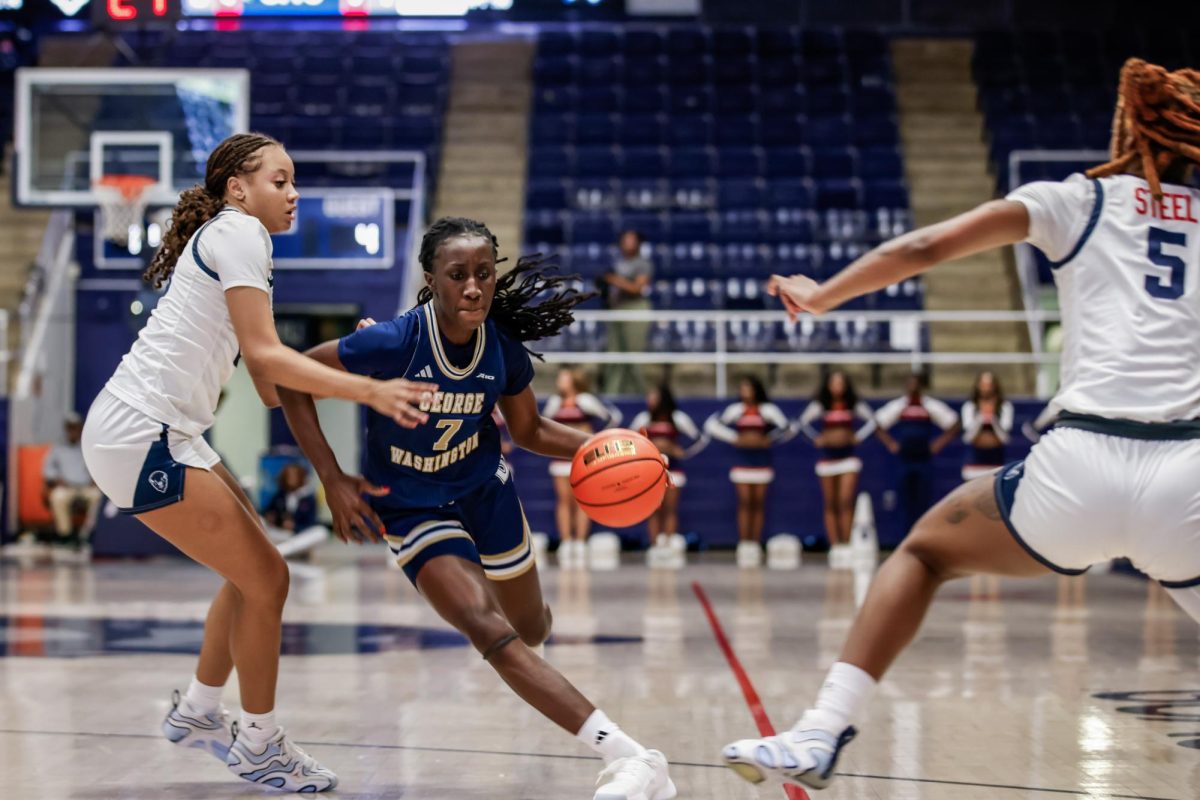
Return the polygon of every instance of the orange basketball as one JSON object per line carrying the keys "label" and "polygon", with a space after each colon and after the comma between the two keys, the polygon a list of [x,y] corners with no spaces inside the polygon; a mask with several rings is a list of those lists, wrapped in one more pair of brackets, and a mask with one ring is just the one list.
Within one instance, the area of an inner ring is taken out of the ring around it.
{"label": "orange basketball", "polygon": [[609,429],[594,435],[577,452],[572,461],[570,482],[575,498],[588,517],[600,524],[613,527],[627,527],[645,520],[661,503],[667,487],[667,469],[660,452],[645,436],[628,429]]}

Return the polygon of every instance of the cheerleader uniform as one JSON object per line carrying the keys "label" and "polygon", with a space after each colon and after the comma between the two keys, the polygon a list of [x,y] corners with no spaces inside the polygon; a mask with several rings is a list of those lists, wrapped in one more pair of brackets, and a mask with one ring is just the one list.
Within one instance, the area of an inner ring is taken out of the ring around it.
{"label": "cheerleader uniform", "polygon": [[[1006,446],[1010,439],[1013,424],[1014,412],[1012,404],[1006,400],[1000,407],[998,416],[981,413],[973,401],[968,400],[963,406],[961,414],[964,431],[963,439],[967,446],[967,455],[962,470],[962,479],[966,481],[995,472],[1006,463]],[[984,432],[992,432],[1001,444],[995,447],[977,447],[972,443]]]}
{"label": "cheerleader uniform", "polygon": [[736,484],[771,484],[775,478],[770,448],[742,448],[736,446],[739,434],[745,432],[760,432],[773,440],[786,433],[789,426],[786,416],[775,404],[749,405],[738,402],[730,405],[719,415],[715,415],[706,422],[705,429],[712,437],[734,445],[737,452],[735,466],[730,470],[729,479]]}
{"label": "cheerleader uniform", "polygon": [[798,421],[799,429],[814,442],[820,433],[812,424],[819,419],[821,423],[821,430],[826,432],[837,429],[852,429],[856,418],[864,420],[865,424],[854,433],[854,444],[841,447],[821,447],[815,471],[819,477],[861,473],[863,464],[855,453],[857,445],[873,434],[877,427],[876,420],[869,406],[864,402],[857,403],[853,409],[847,408],[843,401],[835,401],[832,408],[827,409],[818,401],[812,401],[805,410]]}
{"label": "cheerleader uniform", "polygon": [[[677,444],[681,436],[694,442],[700,439],[701,435],[693,420],[683,411],[675,409],[670,420],[652,420],[648,411],[639,412],[631,422],[631,429],[640,432],[652,441],[659,439],[666,439]],[[670,474],[675,488],[683,488],[687,481],[685,471],[680,459],[671,459]]]}
{"label": "cheerleader uniform", "polygon": [[[623,415],[618,409],[606,405],[594,395],[589,393],[578,393],[573,400],[566,401],[559,395],[553,395],[547,401],[542,412],[542,416],[570,427],[590,432],[598,429],[592,425],[594,420],[601,423],[597,428],[602,429],[620,424]],[[566,477],[570,475],[571,464],[569,460],[552,459],[549,466],[549,474],[554,477]]]}

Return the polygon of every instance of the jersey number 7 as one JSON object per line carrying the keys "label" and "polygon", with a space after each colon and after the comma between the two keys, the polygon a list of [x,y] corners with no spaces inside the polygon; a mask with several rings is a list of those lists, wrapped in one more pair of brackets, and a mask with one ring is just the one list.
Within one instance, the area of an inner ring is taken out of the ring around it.
{"label": "jersey number 7", "polygon": [[1169,282],[1156,275],[1148,275],[1145,279],[1145,288],[1151,296],[1159,299],[1172,300],[1178,299],[1184,294],[1186,263],[1183,258],[1163,252],[1163,248],[1168,245],[1186,248],[1187,238],[1186,233],[1169,231],[1151,226],[1148,230],[1148,259],[1157,266],[1168,268],[1170,272]]}

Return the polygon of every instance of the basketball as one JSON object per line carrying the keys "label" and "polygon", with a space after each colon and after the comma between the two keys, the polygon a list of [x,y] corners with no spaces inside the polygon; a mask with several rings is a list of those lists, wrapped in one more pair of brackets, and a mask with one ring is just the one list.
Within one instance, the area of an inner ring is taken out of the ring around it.
{"label": "basketball", "polygon": [[570,472],[570,482],[575,498],[588,517],[598,524],[614,527],[627,527],[644,521],[662,502],[667,485],[667,469],[660,452],[646,437],[628,429],[608,429],[593,436],[575,453]]}

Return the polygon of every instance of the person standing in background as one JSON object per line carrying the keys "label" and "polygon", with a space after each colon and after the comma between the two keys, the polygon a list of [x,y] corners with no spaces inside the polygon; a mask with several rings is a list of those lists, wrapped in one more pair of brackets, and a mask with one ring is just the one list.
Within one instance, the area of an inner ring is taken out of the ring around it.
{"label": "person standing in background", "polygon": [[765,503],[768,487],[775,477],[771,448],[791,435],[790,423],[778,406],[771,402],[763,383],[752,375],[745,375],[738,381],[738,401],[727,406],[719,415],[715,414],[706,421],[704,429],[711,437],[732,445],[736,452],[735,464],[728,475],[736,487],[738,540],[737,563],[740,568],[753,568],[760,565],[762,556],[762,534],[765,522]]}
{"label": "person standing in background", "polygon": [[[75,545],[81,557],[90,558],[90,537],[95,527],[102,496],[85,465],[81,443],[83,420],[79,414],[72,412],[65,417],[64,428],[67,441],[51,448],[43,464],[43,475],[45,491],[45,501],[52,511],[55,529],[60,544],[67,544],[73,535],[77,534]],[[73,530],[73,512],[77,505],[84,505],[84,519],[77,532]]]}
{"label": "person standing in background", "polygon": [[687,480],[683,464],[689,456],[688,448],[702,447],[702,434],[690,416],[678,407],[669,385],[664,382],[650,389],[647,394],[646,408],[633,418],[630,427],[648,438],[664,454],[670,459],[670,479],[662,504],[647,519],[651,547],[668,547],[671,535],[679,534],[678,511],[680,490],[686,485]]}
{"label": "person standing in background", "polygon": [[[815,468],[822,489],[825,527],[830,546],[830,567],[849,567],[850,543],[858,481],[863,466],[855,447],[876,431],[877,423],[869,406],[859,398],[849,375],[841,370],[833,370],[826,375],[816,396],[809,404],[795,425],[810,439],[820,452]],[[820,421],[820,430],[813,424]],[[863,423],[855,429],[858,419]]]}
{"label": "person standing in background", "polygon": [[[648,293],[653,276],[653,265],[642,253],[644,240],[636,230],[628,229],[622,232],[619,241],[620,256],[610,271],[602,275],[600,279],[604,285],[606,305],[609,310],[624,311],[648,310],[652,308]],[[616,321],[608,324],[608,352],[613,353],[642,352],[646,350],[650,321]],[[603,374],[603,391],[609,395],[642,394],[644,387],[640,365],[627,363],[606,364]]]}
{"label": "person standing in background", "polygon": [[1014,409],[1012,403],[1006,400],[1001,384],[993,372],[985,370],[977,376],[971,398],[964,403],[961,414],[964,443],[969,447],[962,471],[962,480],[967,481],[995,472],[1006,463],[1006,448],[1011,436],[1014,420]]}
{"label": "person standing in background", "polygon": [[899,458],[901,465],[898,475],[897,492],[906,530],[910,530],[921,516],[933,504],[932,487],[932,459],[953,439],[960,427],[958,416],[946,403],[926,395],[927,379],[923,373],[914,373],[908,378],[905,395],[890,402],[881,408],[875,417],[879,426],[877,434],[888,450]]}

